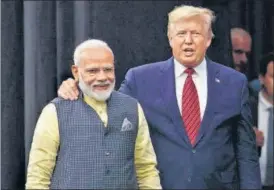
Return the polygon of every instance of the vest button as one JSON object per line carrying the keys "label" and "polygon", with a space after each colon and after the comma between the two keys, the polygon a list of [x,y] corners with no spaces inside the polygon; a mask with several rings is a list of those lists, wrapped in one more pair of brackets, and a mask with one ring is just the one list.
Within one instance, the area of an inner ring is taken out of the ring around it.
{"label": "vest button", "polygon": [[110,152],[105,152],[105,155],[108,156],[110,155]]}

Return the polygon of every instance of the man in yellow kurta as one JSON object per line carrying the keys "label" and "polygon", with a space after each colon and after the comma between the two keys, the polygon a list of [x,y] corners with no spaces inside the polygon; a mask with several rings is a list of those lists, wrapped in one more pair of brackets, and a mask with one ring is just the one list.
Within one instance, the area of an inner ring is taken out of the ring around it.
{"label": "man in yellow kurta", "polygon": [[71,188],[78,189],[137,189],[161,189],[158,171],[156,168],[157,161],[151,141],[147,123],[142,108],[136,100],[126,95],[120,93],[113,90],[115,85],[114,62],[114,56],[112,51],[105,42],[98,40],[87,40],[76,47],[74,54],[74,64],[71,69],[75,79],[79,81],[79,87],[82,93],[82,98],[74,101],[67,101],[60,98],[56,98],[44,108],[38,120],[34,134],[32,145],[29,158],[26,187],[28,189],[46,189],[50,188],[57,189],[67,189]]}

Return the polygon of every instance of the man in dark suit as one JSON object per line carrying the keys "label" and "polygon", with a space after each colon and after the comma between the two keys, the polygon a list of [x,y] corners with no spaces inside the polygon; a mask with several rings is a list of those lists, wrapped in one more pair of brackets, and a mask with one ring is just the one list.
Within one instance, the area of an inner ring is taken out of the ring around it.
{"label": "man in dark suit", "polygon": [[260,166],[262,179],[263,189],[274,189],[273,174],[274,170],[273,165],[273,109],[273,97],[274,63],[274,53],[270,52],[263,57],[260,62],[260,73],[259,78],[262,84],[262,88],[259,93],[260,94],[255,95],[250,98],[251,108],[252,115],[254,120],[253,125],[258,128],[257,132],[263,133],[265,137],[265,141],[261,141],[260,139],[257,139],[257,143],[260,157],[259,162],[260,162]]}
{"label": "man in dark suit", "polygon": [[[119,91],[138,99],[144,110],[150,129],[150,134],[157,158],[161,181],[163,189],[261,189],[261,184],[258,157],[255,141],[255,135],[251,123],[251,116],[248,98],[247,78],[241,73],[212,61],[205,56],[207,48],[210,46],[213,35],[211,24],[215,18],[212,11],[204,8],[189,6],[179,6],[169,13],[168,32],[169,43],[172,49],[173,57],[165,61],[145,65],[130,69],[126,75],[125,80],[121,86]],[[76,99],[78,94],[75,81],[70,80],[64,81],[58,91],[59,96],[69,99]]]}

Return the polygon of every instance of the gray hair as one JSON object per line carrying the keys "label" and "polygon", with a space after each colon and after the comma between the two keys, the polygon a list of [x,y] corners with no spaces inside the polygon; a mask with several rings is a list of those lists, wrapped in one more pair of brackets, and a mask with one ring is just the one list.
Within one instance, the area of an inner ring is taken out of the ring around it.
{"label": "gray hair", "polygon": [[75,49],[73,57],[74,63],[75,65],[79,65],[80,60],[81,56],[81,55],[85,50],[89,49],[96,48],[100,47],[108,49],[113,55],[113,52],[107,43],[101,40],[95,39],[90,39],[88,40],[87,40],[78,45]]}
{"label": "gray hair", "polygon": [[250,33],[242,28],[236,27],[234,28],[233,28],[230,30],[231,38],[238,37],[238,36],[241,37],[245,36],[249,38],[251,42],[252,40]]}

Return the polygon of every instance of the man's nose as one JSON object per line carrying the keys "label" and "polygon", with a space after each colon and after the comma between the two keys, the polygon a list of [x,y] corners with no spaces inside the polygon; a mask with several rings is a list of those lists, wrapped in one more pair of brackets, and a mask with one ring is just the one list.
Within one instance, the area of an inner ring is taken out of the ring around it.
{"label": "man's nose", "polygon": [[248,59],[247,55],[245,54],[247,53],[243,53],[242,56],[242,60],[240,60],[244,63],[247,63]]}
{"label": "man's nose", "polygon": [[185,36],[185,43],[190,44],[194,41],[193,40],[192,37],[190,33],[187,33]]}
{"label": "man's nose", "polygon": [[97,80],[102,81],[103,81],[107,80],[107,76],[105,72],[103,70],[99,70],[101,71],[97,74]]}

